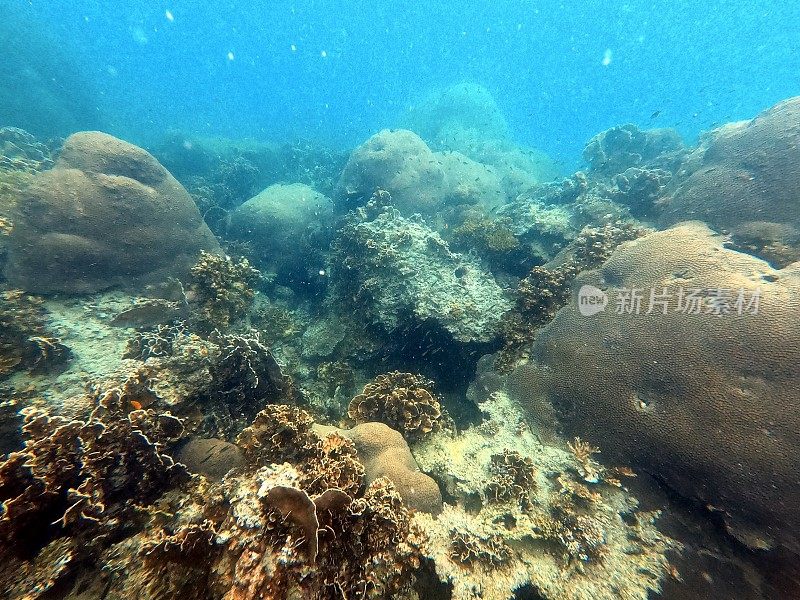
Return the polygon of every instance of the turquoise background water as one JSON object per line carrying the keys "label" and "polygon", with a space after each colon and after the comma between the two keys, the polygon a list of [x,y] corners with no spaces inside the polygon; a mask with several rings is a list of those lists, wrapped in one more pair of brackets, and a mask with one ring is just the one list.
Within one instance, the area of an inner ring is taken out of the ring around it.
{"label": "turquoise background water", "polygon": [[10,8],[58,40],[90,84],[107,131],[140,141],[172,128],[202,134],[275,139],[306,137],[352,146],[382,127],[395,125],[411,103],[437,89],[466,79],[486,86],[497,99],[518,141],[539,147],[569,164],[576,162],[586,140],[599,131],[618,123],[635,122],[643,126],[676,126],[689,137],[717,123],[750,117],[778,100],[800,92],[800,3],[781,1],[750,2],[669,0],[616,2],[496,1],[354,2],[311,0],[257,2],[238,0],[98,1],[4,0]]}

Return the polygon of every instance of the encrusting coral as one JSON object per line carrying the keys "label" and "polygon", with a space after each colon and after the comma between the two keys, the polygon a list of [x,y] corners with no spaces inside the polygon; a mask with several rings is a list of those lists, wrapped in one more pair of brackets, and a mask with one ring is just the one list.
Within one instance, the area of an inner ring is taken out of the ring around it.
{"label": "encrusting coral", "polygon": [[348,408],[348,416],[357,423],[376,421],[384,423],[399,431],[410,441],[415,441],[440,428],[442,415],[440,403],[432,391],[433,382],[414,374],[395,371],[377,376],[374,380],[366,385],[361,393],[353,398]]}

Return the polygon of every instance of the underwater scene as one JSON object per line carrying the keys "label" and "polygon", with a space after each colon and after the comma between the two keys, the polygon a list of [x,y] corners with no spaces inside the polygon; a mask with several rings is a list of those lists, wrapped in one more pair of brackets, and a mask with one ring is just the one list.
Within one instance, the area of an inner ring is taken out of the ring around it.
{"label": "underwater scene", "polygon": [[0,0],[0,578],[0,600],[800,600],[800,3],[666,0],[615,2],[536,0],[389,2],[195,0]]}

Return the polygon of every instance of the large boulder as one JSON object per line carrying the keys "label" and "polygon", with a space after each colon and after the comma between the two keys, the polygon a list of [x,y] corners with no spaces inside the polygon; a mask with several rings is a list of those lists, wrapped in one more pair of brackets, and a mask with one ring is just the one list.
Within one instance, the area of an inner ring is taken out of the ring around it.
{"label": "large boulder", "polygon": [[661,219],[665,225],[688,219],[702,220],[719,230],[724,229],[747,239],[761,238],[764,244],[795,244],[800,236],[800,96],[781,102],[749,121],[728,124],[710,133],[688,159],[676,190],[664,207]]}
{"label": "large boulder", "polygon": [[89,293],[116,286],[131,288],[161,282],[170,277],[184,277],[202,250],[219,252],[218,243],[206,225],[188,193],[157,160],[140,148],[101,132],[80,132],[68,137],[53,169],[37,174],[20,196],[10,241],[6,275],[11,285],[36,293]]}
{"label": "large boulder", "polygon": [[333,203],[329,198],[305,184],[273,184],[237,208],[232,215],[229,230],[231,237],[245,241],[252,247],[261,267],[281,274],[310,268],[317,273],[324,263],[320,257],[313,258],[316,249],[326,247],[325,240],[333,218]]}
{"label": "large boulder", "polygon": [[446,189],[445,173],[442,164],[419,136],[408,130],[382,130],[353,151],[341,175],[335,194],[338,201],[344,202],[352,198],[366,201],[378,188],[390,192],[395,206],[403,212],[431,213],[436,211],[445,199]]}
{"label": "large boulder", "polygon": [[[722,239],[702,224],[690,223],[652,234],[618,248],[602,268],[579,276],[574,291],[588,284],[600,289],[583,288],[582,298],[596,297],[596,303],[569,304],[537,335],[530,364],[518,368],[513,377],[516,394],[535,420],[545,404],[553,405],[567,431],[601,447],[604,457],[646,469],[685,497],[696,499],[721,515],[730,532],[751,548],[766,548],[780,545],[800,554],[800,478],[797,467],[800,457],[800,319],[800,262],[777,271],[760,259],[722,247]],[[631,289],[643,296],[639,315],[629,302]],[[657,294],[653,312],[648,314],[651,288]],[[604,290],[610,300],[604,309],[599,290]],[[694,309],[678,311],[681,292],[683,305]],[[673,297],[660,296],[665,289]]]}

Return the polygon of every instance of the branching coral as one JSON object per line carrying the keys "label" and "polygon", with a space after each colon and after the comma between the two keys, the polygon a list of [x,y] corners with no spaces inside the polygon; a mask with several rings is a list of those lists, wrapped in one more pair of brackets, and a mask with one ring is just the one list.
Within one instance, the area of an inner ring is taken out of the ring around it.
{"label": "branching coral", "polygon": [[198,312],[194,319],[198,328],[208,331],[218,328],[223,329],[244,316],[251,305],[255,294],[253,287],[260,281],[260,272],[253,268],[245,257],[237,261],[227,256],[221,256],[201,250],[200,259],[191,269],[191,281],[188,287],[187,294],[191,304],[195,304]]}
{"label": "branching coral", "polygon": [[512,450],[505,449],[502,454],[494,454],[491,458],[491,466],[492,478],[485,490],[488,498],[495,502],[518,501],[523,507],[530,502],[529,497],[535,486],[535,472],[533,461]]}
{"label": "branching coral", "polygon": [[408,440],[415,441],[440,428],[442,415],[439,401],[432,393],[433,383],[416,374],[394,372],[377,376],[373,381],[365,386],[362,393],[353,398],[348,409],[348,416],[358,423],[378,421],[402,432]]}

